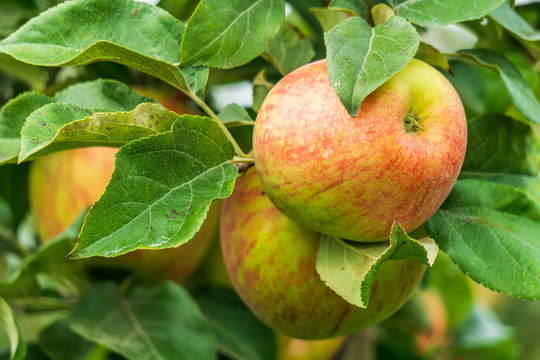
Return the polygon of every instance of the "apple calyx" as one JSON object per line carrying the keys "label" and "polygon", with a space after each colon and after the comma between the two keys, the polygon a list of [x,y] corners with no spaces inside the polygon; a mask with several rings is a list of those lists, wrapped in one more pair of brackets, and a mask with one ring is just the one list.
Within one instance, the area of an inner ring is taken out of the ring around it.
{"label": "apple calyx", "polygon": [[404,120],[404,126],[407,133],[418,132],[418,131],[423,129],[424,128],[420,125],[420,121],[423,120],[423,117],[419,117],[413,114],[409,113],[405,116]]}

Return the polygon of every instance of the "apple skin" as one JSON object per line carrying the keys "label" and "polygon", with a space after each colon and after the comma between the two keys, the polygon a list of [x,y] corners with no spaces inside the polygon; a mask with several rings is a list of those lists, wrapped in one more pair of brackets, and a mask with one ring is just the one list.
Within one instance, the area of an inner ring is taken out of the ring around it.
{"label": "apple skin", "polygon": [[[345,343],[346,337],[344,336],[320,340],[304,340],[289,337],[280,333],[276,333],[278,342],[278,355],[277,360],[332,360],[339,350]],[[228,274],[223,258],[220,242],[219,241],[212,244],[212,246],[195,276],[204,286],[223,287],[234,290],[234,286]]]}
{"label": "apple skin", "polygon": [[[325,59],[303,66],[288,74],[277,83],[265,99],[256,119],[253,138],[255,166],[265,191],[282,213],[311,230],[355,241],[368,242],[387,241],[394,219],[408,232],[420,226],[436,211],[448,195],[458,176],[465,154],[467,133],[464,109],[455,89],[437,70],[418,60],[413,60],[401,71],[367,97],[362,103],[355,118],[349,115],[330,85]],[[403,122],[408,114],[415,115],[422,130],[407,132]]]}
{"label": "apple skin", "polygon": [[442,298],[436,291],[432,290],[422,291],[419,295],[420,300],[423,305],[428,317],[430,328],[424,331],[418,331],[414,333],[416,348],[417,353],[422,355],[427,354],[442,348],[447,345],[448,341],[447,337],[448,323],[448,317],[446,307]]}
{"label": "apple skin", "polygon": [[345,336],[337,337],[329,339],[317,340],[304,340],[292,338],[279,334],[278,337],[279,348],[278,355],[278,360],[328,360],[333,359],[345,342],[346,338]]}
{"label": "apple skin", "polygon": [[238,180],[233,195],[223,202],[220,225],[221,244],[226,267],[237,292],[249,308],[264,322],[279,332],[292,337],[304,339],[320,339],[349,334],[381,321],[396,311],[409,297],[423,276],[426,266],[416,261],[398,260],[385,262],[379,270],[373,283],[368,307],[364,309],[351,305],[334,292],[321,281],[315,267],[320,234],[304,228],[285,216],[276,208],[265,194],[255,172],[250,170],[244,177]]}

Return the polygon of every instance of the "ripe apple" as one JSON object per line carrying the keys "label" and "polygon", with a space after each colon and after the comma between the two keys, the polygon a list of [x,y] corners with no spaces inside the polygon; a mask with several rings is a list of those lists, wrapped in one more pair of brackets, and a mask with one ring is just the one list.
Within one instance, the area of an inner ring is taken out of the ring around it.
{"label": "ripe apple", "polygon": [[462,104],[454,88],[437,70],[419,60],[412,60],[405,68],[368,96],[361,104],[355,118],[350,116],[330,85],[325,59],[303,66],[288,74],[277,83],[266,97],[258,114],[253,137],[255,166],[265,192],[282,213],[309,229],[342,238],[364,242],[387,241],[393,221],[397,219],[406,232],[414,230],[427,220],[438,208],[448,195],[456,180],[463,161],[466,147],[466,119]]}
{"label": "ripe apple", "polygon": [[278,355],[278,360],[328,360],[333,359],[343,345],[347,337],[344,336],[320,340],[304,340],[292,338],[279,334],[278,337],[279,348]]}
{"label": "ripe apple", "polygon": [[448,340],[447,337],[448,319],[446,307],[442,298],[436,291],[430,290],[420,292],[419,296],[421,303],[426,311],[429,323],[429,329],[422,331],[418,331],[414,333],[416,348],[418,354],[424,355],[438,349],[440,349],[447,345]]}
{"label": "ripe apple", "polygon": [[411,260],[386,261],[378,271],[372,286],[368,307],[364,309],[351,305],[325,285],[320,279],[315,267],[320,234],[304,228],[282,214],[272,203],[266,195],[255,172],[250,170],[244,177],[237,181],[233,194],[223,202],[220,226],[221,242],[224,260],[231,279],[239,295],[247,305],[259,318],[277,331],[292,337],[306,339],[320,339],[352,333],[383,320],[397,310],[412,293],[425,271],[425,265]]}
{"label": "ripe apple", "polygon": [[[279,333],[277,333],[278,347],[278,360],[328,360],[333,359],[346,340],[346,336],[337,337],[329,339],[317,340],[305,340],[293,338]],[[200,267],[198,271],[194,276],[205,286],[222,287],[234,289],[225,265],[221,249],[220,242],[214,242],[212,246]]]}

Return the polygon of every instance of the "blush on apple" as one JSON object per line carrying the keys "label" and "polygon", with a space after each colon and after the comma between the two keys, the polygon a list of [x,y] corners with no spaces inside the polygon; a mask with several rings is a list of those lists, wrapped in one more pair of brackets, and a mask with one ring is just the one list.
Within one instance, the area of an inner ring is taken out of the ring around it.
{"label": "blush on apple", "polygon": [[288,74],[277,83],[265,99],[257,117],[253,136],[255,165],[265,192],[282,213],[309,229],[334,236],[362,242],[387,241],[393,221],[397,220],[407,232],[414,230],[426,221],[439,207],[448,195],[456,180],[464,158],[467,134],[465,113],[461,102],[454,88],[437,70],[418,60],[413,60],[401,71],[367,97],[360,106],[356,118],[350,116],[330,85],[325,59],[304,66]]}

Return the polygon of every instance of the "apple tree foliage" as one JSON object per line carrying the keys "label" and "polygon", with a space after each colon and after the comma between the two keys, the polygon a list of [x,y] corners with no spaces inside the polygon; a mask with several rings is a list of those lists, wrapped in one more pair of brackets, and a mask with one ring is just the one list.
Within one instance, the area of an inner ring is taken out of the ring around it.
{"label": "apple tree foliage", "polygon": [[[195,358],[213,360],[218,352],[234,359],[273,359],[273,335],[231,293],[216,291],[190,292],[170,282],[157,289],[119,287],[111,283],[93,284],[77,262],[63,258],[115,257],[138,249],[165,249],[186,244],[202,225],[211,202],[230,196],[237,178],[250,163],[251,132],[261,101],[280,77],[312,60],[327,57],[330,82],[348,112],[354,116],[364,98],[417,57],[439,68],[458,89],[468,116],[469,136],[465,161],[459,179],[447,200],[417,233],[407,235],[396,221],[385,244],[367,245],[322,235],[316,267],[323,282],[350,303],[365,308],[376,269],[386,260],[408,258],[432,265],[440,248],[465,275],[488,288],[518,298],[540,301],[540,77],[540,31],[533,26],[539,15],[504,0],[393,0],[383,1],[337,0],[326,2],[315,0],[205,0],[173,6],[165,0],[160,7],[130,0],[73,0],[54,6],[58,1],[8,1],[1,5],[0,69],[15,78],[2,86],[15,92],[17,83],[31,90],[1,97],[11,98],[0,110],[0,185],[16,196],[25,196],[17,179],[24,178],[26,162],[48,153],[89,146],[119,147],[113,175],[105,193],[84,217],[53,242],[37,247],[31,222],[5,193],[0,193],[0,235],[3,256],[0,275],[0,311],[0,320],[9,338],[11,359],[21,359],[27,354],[45,354],[52,359],[69,358],[57,344],[63,339],[75,349],[88,354],[111,351],[131,359]],[[139,94],[126,85],[132,75],[153,77],[183,93],[205,116],[179,115],[166,109],[156,100]],[[59,310],[60,314],[43,325],[38,348],[26,347],[10,306],[28,296],[36,299],[38,308]],[[479,37],[472,48],[443,52],[424,41],[431,27],[457,23]],[[253,105],[249,110],[233,102],[217,112],[212,100],[213,87],[229,78],[253,81]],[[76,69],[89,69],[105,79],[72,75]],[[479,309],[469,321],[481,323],[485,314]],[[454,281],[439,274],[434,267],[434,282]],[[454,305],[448,312],[464,317],[465,310]],[[457,302],[451,290],[442,295],[447,303]],[[236,319],[243,319],[250,327],[234,326]],[[62,295],[58,297],[43,297],[44,291]]]}

